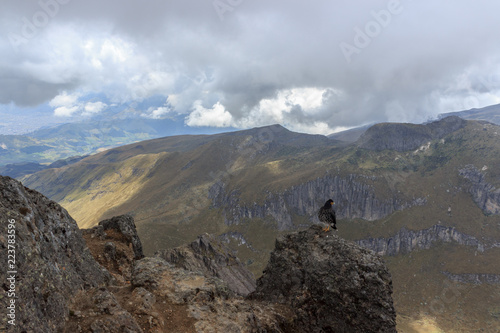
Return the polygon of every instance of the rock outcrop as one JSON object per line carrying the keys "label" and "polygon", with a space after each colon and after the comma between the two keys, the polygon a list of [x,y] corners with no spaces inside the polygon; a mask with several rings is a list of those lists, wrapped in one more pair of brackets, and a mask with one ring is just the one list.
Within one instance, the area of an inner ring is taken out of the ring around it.
{"label": "rock outcrop", "polygon": [[461,245],[476,247],[478,251],[484,252],[486,246],[472,236],[461,233],[453,227],[448,227],[439,225],[435,225],[430,228],[416,231],[409,230],[403,227],[396,235],[386,238],[372,238],[355,241],[356,243],[363,247],[373,251],[379,255],[384,256],[391,256],[409,253],[415,250],[426,249],[430,249],[434,243],[439,242],[450,243],[455,242]]}
{"label": "rock outcrop", "polygon": [[144,257],[142,246],[142,244],[137,233],[136,228],[133,217],[129,215],[120,215],[122,216],[117,216],[110,219],[99,222],[99,225],[102,226],[105,231],[112,229],[119,231],[126,239],[132,246],[134,253],[136,259],[140,259]]}
{"label": "rock outcrop", "polygon": [[225,282],[232,291],[244,296],[255,290],[256,283],[255,278],[251,272],[246,268],[227,246],[222,243],[216,236],[205,234],[198,237],[195,241],[188,245],[176,248],[159,251],[155,255],[162,258],[178,267],[191,271],[198,271],[207,276],[213,276],[219,278]]}
{"label": "rock outcrop", "polygon": [[136,259],[142,258],[142,245],[136,231],[134,220],[131,216],[125,215],[111,218],[113,219],[102,221],[96,226],[90,229],[82,229],[83,236],[94,258],[112,274],[120,282],[130,281],[132,277],[132,272]]}
{"label": "rock outcrop", "polygon": [[466,121],[456,116],[450,116],[434,122],[423,125],[391,123],[383,123],[374,125],[361,135],[357,143],[360,148],[377,151],[381,151],[387,149],[402,152],[414,150],[430,141],[443,138],[447,135],[466,126]]}
{"label": "rock outcrop", "polygon": [[487,215],[496,214],[500,214],[500,188],[498,189],[486,182],[485,177],[474,165],[468,165],[459,170],[459,174],[466,179],[470,181],[469,193],[472,195],[473,199],[480,209]]}
{"label": "rock outcrop", "polygon": [[344,177],[327,175],[290,188],[281,193],[269,193],[262,204],[253,203],[252,205],[240,203],[240,194],[238,190],[227,192],[224,182],[217,182],[209,189],[209,197],[212,201],[213,207],[222,208],[226,225],[239,224],[244,218],[263,218],[270,216],[276,221],[279,230],[293,230],[292,215],[296,215],[312,217],[311,223],[317,222],[317,210],[324,204],[326,192],[336,203],[335,209],[338,218],[347,218],[351,219],[360,218],[372,221],[385,217],[396,211],[412,207],[426,204],[426,198],[415,198],[407,199],[394,195],[387,199],[378,198],[373,186],[368,183],[378,180],[374,178],[368,178],[362,175],[352,174]]}
{"label": "rock outcrop", "polygon": [[369,251],[329,233],[323,232],[321,226],[313,226],[307,230],[283,236],[277,239],[275,248],[262,277],[258,279],[256,291],[249,296],[254,299],[286,305],[291,312],[289,322],[294,331],[299,332],[396,332],[395,324],[396,316],[392,299],[392,282],[391,277],[381,258]]}
{"label": "rock outcrop", "polygon": [[[80,291],[98,287],[106,284],[111,278],[110,274],[96,262],[89,251],[77,225],[65,209],[37,192],[24,187],[21,183],[8,177],[0,177],[0,260],[3,265],[12,265],[1,270],[0,277],[4,287],[0,289],[0,304],[3,309],[7,309],[7,303],[14,301],[15,327],[5,321],[11,318],[2,315],[2,326],[13,332],[60,332],[63,328],[67,317],[70,299]],[[14,277],[7,286],[7,277]]]}

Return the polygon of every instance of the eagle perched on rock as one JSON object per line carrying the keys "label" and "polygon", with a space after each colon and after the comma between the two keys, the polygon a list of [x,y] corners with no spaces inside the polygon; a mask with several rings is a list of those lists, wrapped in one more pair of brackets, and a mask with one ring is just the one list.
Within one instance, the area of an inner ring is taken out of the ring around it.
{"label": "eagle perched on rock", "polygon": [[324,205],[324,206],[319,209],[318,215],[319,221],[324,223],[328,225],[323,229],[325,232],[329,231],[331,225],[335,231],[337,229],[336,224],[336,217],[335,212],[332,207],[334,203],[333,199],[329,199]]}

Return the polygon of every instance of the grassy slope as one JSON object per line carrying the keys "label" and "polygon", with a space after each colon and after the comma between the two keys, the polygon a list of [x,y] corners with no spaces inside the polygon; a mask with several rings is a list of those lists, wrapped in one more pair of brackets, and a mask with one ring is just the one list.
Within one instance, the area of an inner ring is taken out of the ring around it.
{"label": "grassy slope", "polygon": [[[209,186],[222,179],[228,190],[240,190],[242,203],[262,203],[268,191],[281,192],[292,186],[323,176],[327,173],[344,175],[358,173],[378,177],[372,183],[379,198],[389,198],[399,191],[407,198],[425,197],[428,203],[423,207],[413,207],[374,222],[360,220],[339,222],[339,234],[348,239],[392,236],[404,226],[413,230],[419,230],[440,223],[481,239],[488,238],[500,239],[500,216],[485,216],[472,200],[466,189],[469,183],[458,175],[458,170],[468,164],[473,164],[480,169],[487,165],[486,180],[500,189],[500,131],[498,126],[469,123],[467,127],[429,145],[428,149],[401,153],[392,151],[374,152],[351,146],[342,148],[334,146],[307,148],[291,145],[252,141],[252,134],[180,137],[143,142],[96,155],[72,166],[49,171],[30,179],[26,185],[40,189],[51,182],[50,195],[62,203],[82,226],[90,226],[105,218],[129,212],[134,213],[145,251],[150,254],[156,249],[184,244],[203,232],[219,234],[234,231],[244,234],[253,249],[232,243],[243,262],[251,263],[250,268],[257,274],[262,271],[278,232],[273,228],[273,221],[257,219],[230,226],[224,225],[220,209],[213,208],[207,198]],[[499,286],[473,286],[474,291],[438,313],[429,310],[429,305],[443,291],[444,269],[454,273],[489,273],[500,274],[497,251],[478,254],[469,249],[449,244],[404,256],[386,258],[394,279],[395,301],[399,316],[399,325],[407,331],[417,332],[424,327],[440,327],[446,331],[459,327],[465,327],[463,333],[479,326],[489,329],[498,323],[495,307],[499,300]],[[307,223],[308,217],[295,216],[295,224]],[[452,216],[448,216],[448,207],[452,207]]]}
{"label": "grassy slope", "polygon": [[[478,253],[474,249],[466,248],[451,244],[441,244],[430,250],[418,251],[408,255],[399,255],[395,257],[386,257],[386,262],[393,276],[394,290],[393,296],[398,315],[398,326],[400,331],[407,332],[498,332],[500,328],[499,316],[500,312],[500,288],[496,285],[476,285],[451,282],[440,272],[449,271],[457,273],[466,272],[487,272],[493,274],[499,274],[500,270],[498,264],[491,265],[498,261],[499,249]],[[427,330],[422,329],[427,325]]]}

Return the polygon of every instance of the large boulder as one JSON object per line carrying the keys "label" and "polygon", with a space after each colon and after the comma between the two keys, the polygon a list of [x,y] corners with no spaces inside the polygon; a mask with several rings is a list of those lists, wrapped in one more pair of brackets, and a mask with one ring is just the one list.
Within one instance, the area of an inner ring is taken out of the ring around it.
{"label": "large boulder", "polygon": [[88,249],[77,224],[61,206],[37,192],[24,187],[21,183],[8,177],[0,176],[0,262],[4,265],[13,265],[0,270],[0,280],[4,283],[10,282],[8,288],[0,288],[0,303],[3,310],[14,301],[14,308],[12,312],[15,316],[15,328],[6,321],[12,319],[3,314],[1,327],[10,327],[19,332],[58,332],[62,330],[69,312],[68,308],[70,300],[78,291],[103,285],[111,278],[108,272],[95,261]]}
{"label": "large boulder", "polygon": [[102,225],[98,225],[90,229],[82,229],[83,236],[94,258],[103,266],[120,282],[130,281],[132,276],[132,270],[136,260],[136,255],[130,238],[125,235],[120,231],[116,229],[107,229],[105,232]]}
{"label": "large boulder", "polygon": [[303,332],[396,332],[396,315],[392,298],[392,282],[391,277],[383,261],[378,255],[355,244],[342,239],[330,232],[324,232],[320,226],[315,225],[304,231],[288,234],[277,239],[275,249],[262,276],[257,282],[257,289],[249,298],[283,304],[294,310],[291,319],[293,330]]}
{"label": "large boulder", "polygon": [[139,237],[137,233],[136,226],[134,220],[132,216],[125,214],[127,215],[116,216],[106,220],[99,222],[99,226],[103,227],[104,231],[112,229],[116,230],[123,234],[127,241],[131,243],[135,255],[135,259],[142,259],[144,256],[141,242]]}

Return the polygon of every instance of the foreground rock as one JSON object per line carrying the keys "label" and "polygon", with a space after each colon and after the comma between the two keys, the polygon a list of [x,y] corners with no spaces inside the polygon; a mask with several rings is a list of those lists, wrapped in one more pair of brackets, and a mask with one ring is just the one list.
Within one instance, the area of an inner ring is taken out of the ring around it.
{"label": "foreground rock", "polygon": [[[7,309],[7,303],[15,300],[15,326],[8,324],[6,315],[2,315],[2,327],[6,327],[13,332],[60,332],[64,326],[71,298],[79,292],[104,285],[111,279],[110,274],[96,262],[89,251],[75,222],[65,209],[42,195],[23,186],[19,182],[8,177],[0,176],[0,262],[6,266],[8,262],[8,253],[15,256],[15,262],[10,262],[13,266],[8,268],[4,266],[0,271],[0,281],[7,283],[6,271],[15,271],[12,286],[16,297],[10,297],[5,288],[0,288],[0,303],[3,309]],[[7,252],[13,248],[7,245],[15,245],[15,252]],[[15,233],[8,233],[8,230],[15,230]]]}
{"label": "foreground rock", "polygon": [[288,305],[293,311],[292,320],[297,331],[309,332],[396,332],[396,315],[392,299],[392,282],[391,277],[381,258],[351,242],[346,241],[330,233],[323,232],[321,226],[312,226],[310,229],[281,237],[276,242],[276,247],[262,276],[257,283],[257,289],[250,298]]}
{"label": "foreground rock", "polygon": [[135,261],[144,257],[142,250],[142,244],[137,233],[135,223],[133,217],[129,215],[123,215],[102,221],[96,226],[90,229],[82,229],[83,235],[92,254],[99,263],[108,269],[119,282],[123,282],[130,281],[132,277],[132,271]]}
{"label": "foreground rock", "polygon": [[191,244],[173,249],[163,250],[156,253],[156,255],[177,266],[190,271],[199,271],[207,276],[211,276],[219,278],[225,282],[232,291],[245,296],[254,291],[256,284],[255,278],[251,272],[246,268],[227,246],[222,243],[216,236],[205,234],[200,236]]}

